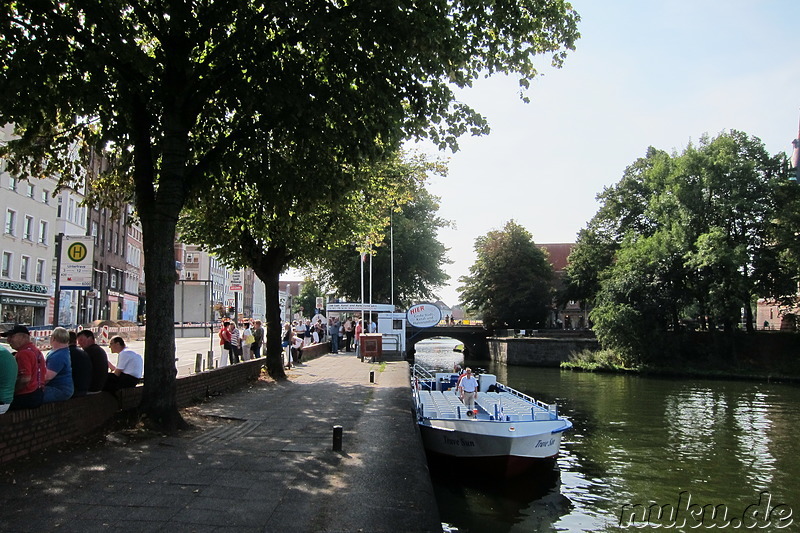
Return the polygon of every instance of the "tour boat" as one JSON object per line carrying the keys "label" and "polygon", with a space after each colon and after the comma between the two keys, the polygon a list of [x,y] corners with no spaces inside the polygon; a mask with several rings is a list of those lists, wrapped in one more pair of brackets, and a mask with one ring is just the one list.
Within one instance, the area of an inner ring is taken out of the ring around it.
{"label": "tour boat", "polygon": [[538,466],[551,467],[559,452],[562,433],[572,427],[572,422],[557,414],[557,405],[544,403],[496,381],[496,375],[483,373],[477,376],[479,385],[474,411],[469,411],[459,398],[456,387],[459,375],[455,373],[431,373],[416,363],[412,368],[412,389],[417,421],[426,452],[435,461],[443,459],[460,463],[468,470],[499,477],[513,477]]}

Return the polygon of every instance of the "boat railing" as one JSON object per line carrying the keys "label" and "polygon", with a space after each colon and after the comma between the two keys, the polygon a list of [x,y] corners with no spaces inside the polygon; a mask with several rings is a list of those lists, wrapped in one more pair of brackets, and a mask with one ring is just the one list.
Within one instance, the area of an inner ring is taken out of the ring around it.
{"label": "boat railing", "polygon": [[549,404],[536,399],[504,384],[498,384],[499,388],[525,401],[533,404],[545,410],[553,416],[554,418],[558,416],[557,409],[557,404]]}

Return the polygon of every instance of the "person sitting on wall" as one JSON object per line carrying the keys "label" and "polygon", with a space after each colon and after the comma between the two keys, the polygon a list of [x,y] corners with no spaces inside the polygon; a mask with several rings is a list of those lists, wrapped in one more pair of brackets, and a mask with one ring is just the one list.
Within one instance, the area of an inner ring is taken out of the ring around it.
{"label": "person sitting on wall", "polygon": [[11,352],[3,346],[0,346],[0,414],[5,413],[9,408],[13,400],[16,382],[18,374],[18,366],[16,360]]}
{"label": "person sitting on wall", "polygon": [[96,344],[94,333],[91,330],[85,329],[77,333],[77,343],[84,351],[88,355],[91,362],[92,369],[91,379],[88,390],[88,394],[95,394],[103,391],[108,375],[108,356],[106,352],[103,348]]}
{"label": "person sitting on wall", "polygon": [[73,331],[69,331],[69,350],[74,390],[73,397],[87,396],[92,377],[92,363],[87,353],[77,345],[77,334]]}
{"label": "person sitting on wall", "polygon": [[64,327],[56,327],[50,337],[51,350],[46,357],[46,380],[43,403],[66,401],[72,397],[74,392],[74,386],[69,346],[69,333]]}
{"label": "person sitting on wall", "polygon": [[130,349],[127,349],[123,337],[116,336],[111,339],[109,345],[111,352],[118,355],[118,361],[116,366],[109,361],[107,366],[111,371],[108,375],[105,390],[113,393],[120,389],[134,387],[139,383],[143,376],[143,357],[139,354]]}
{"label": "person sitting on wall", "polygon": [[29,330],[24,326],[18,325],[0,335],[7,338],[12,349],[16,350],[15,357],[17,362],[18,370],[14,396],[10,409],[34,408],[41,405],[44,394],[45,380],[47,368],[43,354],[31,341]]}

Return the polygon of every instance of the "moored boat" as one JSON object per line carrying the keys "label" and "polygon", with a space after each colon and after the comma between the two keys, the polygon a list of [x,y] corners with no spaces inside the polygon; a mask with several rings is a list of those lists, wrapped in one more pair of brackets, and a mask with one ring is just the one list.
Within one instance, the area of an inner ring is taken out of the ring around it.
{"label": "moored boat", "polygon": [[469,468],[497,477],[513,477],[535,467],[551,465],[559,452],[562,433],[572,427],[571,421],[558,415],[556,405],[543,403],[508,386],[497,382],[493,374],[478,375],[479,386],[474,411],[469,411],[459,398],[456,388],[459,375],[455,373],[431,373],[419,365],[412,367],[412,390],[417,421],[427,454],[438,459],[454,460]]}

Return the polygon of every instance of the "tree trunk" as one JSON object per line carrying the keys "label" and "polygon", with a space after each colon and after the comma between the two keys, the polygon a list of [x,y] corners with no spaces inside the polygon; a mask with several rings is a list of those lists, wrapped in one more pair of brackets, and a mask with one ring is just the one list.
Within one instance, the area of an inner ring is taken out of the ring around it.
{"label": "tree trunk", "polygon": [[280,274],[288,260],[285,248],[281,247],[271,247],[264,250],[258,244],[249,234],[243,231],[240,237],[243,252],[258,277],[265,285],[266,311],[266,364],[268,373],[273,379],[282,380],[286,379],[283,363],[282,328],[280,313],[279,290],[279,280]]}
{"label": "tree trunk", "polygon": [[147,417],[147,421],[165,432],[172,432],[184,426],[184,422],[177,408],[176,391],[176,382],[174,316],[174,290],[176,278],[175,259],[175,218],[167,217],[151,212],[152,220],[142,219],[147,296],[147,304],[144,367],[144,390],[140,411]]}

